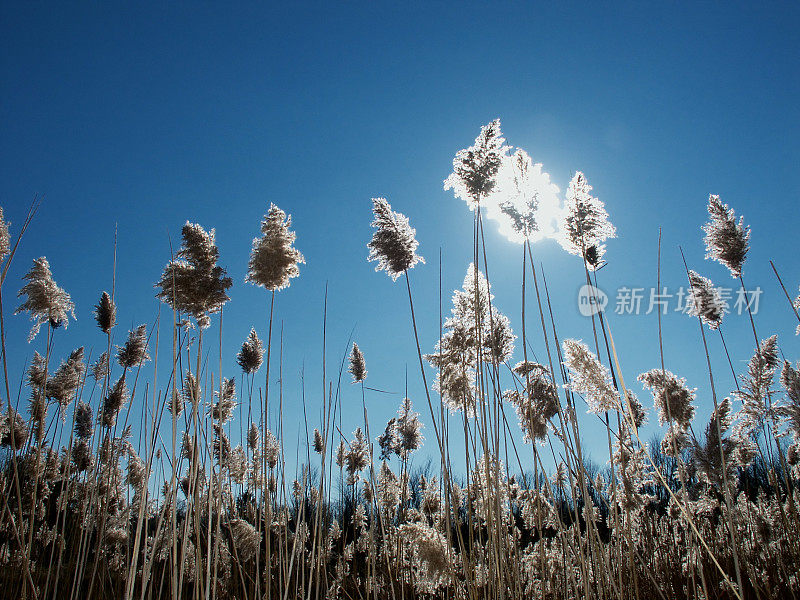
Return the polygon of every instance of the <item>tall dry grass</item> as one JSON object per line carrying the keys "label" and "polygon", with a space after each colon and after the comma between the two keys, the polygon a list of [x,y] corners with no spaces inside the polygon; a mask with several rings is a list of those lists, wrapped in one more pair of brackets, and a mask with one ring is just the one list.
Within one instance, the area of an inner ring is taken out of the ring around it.
{"label": "tall dry grass", "polygon": [[[254,242],[246,280],[265,289],[265,341],[253,329],[239,350],[222,348],[222,313],[232,282],[220,265],[213,232],[189,222],[157,285],[163,307],[155,323],[132,329],[121,347],[111,347],[118,300],[113,290],[102,292],[94,313],[106,351],[91,360],[80,347],[59,363],[50,349],[74,310],[70,295],[57,284],[45,258],[37,260],[25,279],[18,311],[33,318],[31,338],[38,348],[24,375],[28,401],[12,397],[6,358],[21,341],[6,339],[3,299],[9,267],[36,208],[35,204],[13,238],[0,211],[0,331],[4,377],[0,433],[5,458],[0,475],[0,596],[10,598],[269,598],[617,598],[794,598],[800,594],[800,368],[779,359],[777,337],[760,338],[751,313],[755,351],[731,394],[737,406],[716,386],[705,336],[721,330],[722,302],[712,281],[687,268],[691,305],[706,358],[714,409],[709,423],[696,422],[696,393],[661,363],[637,378],[651,394],[664,439],[642,441],[640,429],[648,413],[626,380],[609,319],[601,312],[592,316],[589,343],[560,337],[546,280],[536,265],[532,241],[546,228],[543,199],[551,191],[549,180],[522,150],[511,155],[496,120],[483,128],[474,145],[457,153],[447,186],[473,210],[473,255],[462,289],[455,292],[435,348],[421,347],[413,288],[410,271],[422,261],[413,227],[383,199],[374,199],[369,259],[405,288],[424,396],[420,415],[407,397],[386,426],[371,423],[364,389],[370,359],[348,340],[349,372],[362,393],[363,424],[350,435],[342,431],[342,364],[331,372],[325,362],[318,411],[307,411],[304,381],[302,402],[308,444],[294,448],[284,434],[282,387],[270,389],[270,368],[282,369],[283,332],[273,331],[277,294],[299,275],[304,258],[296,248],[290,217],[272,205]],[[575,173],[560,218],[561,245],[583,262],[585,283],[597,286],[607,240],[617,233],[583,173]],[[486,217],[501,217],[522,245],[521,305],[534,296],[535,314],[521,313],[518,334],[494,303],[483,231]],[[706,241],[709,257],[724,264],[741,283],[750,232],[716,196],[710,197]],[[586,405],[603,426],[611,462],[602,471],[587,460],[577,414]],[[203,356],[215,342],[241,366],[238,386]],[[423,445],[422,425],[436,457],[424,472],[413,468],[412,456]],[[162,318],[172,335],[169,360],[158,358]],[[547,362],[528,360],[533,339]],[[297,455],[298,472],[287,472],[287,452]],[[269,429],[270,403],[277,403],[278,421]],[[522,360],[513,365],[514,341],[520,339]],[[141,436],[134,440],[130,422],[142,422]],[[515,417],[525,438],[513,434]]]}

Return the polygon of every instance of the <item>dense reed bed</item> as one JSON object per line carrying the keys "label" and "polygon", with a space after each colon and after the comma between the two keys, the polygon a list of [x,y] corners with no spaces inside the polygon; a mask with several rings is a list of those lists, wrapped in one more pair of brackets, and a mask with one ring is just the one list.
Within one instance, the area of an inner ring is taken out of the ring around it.
{"label": "dense reed bed", "polygon": [[[233,283],[221,265],[213,231],[186,222],[180,245],[155,286],[171,336],[165,345],[156,322],[131,329],[121,347],[111,344],[118,302],[113,289],[99,293],[94,315],[106,350],[88,364],[83,347],[62,358],[51,355],[52,342],[74,317],[71,296],[56,283],[46,258],[37,259],[23,281],[16,310],[34,321],[29,341],[37,349],[24,374],[23,395],[14,395],[6,355],[25,341],[6,339],[8,271],[36,207],[12,236],[0,211],[0,318],[4,376],[0,430],[4,458],[0,475],[0,596],[7,598],[243,599],[334,598],[637,598],[796,598],[800,590],[800,366],[781,358],[777,336],[759,338],[752,314],[753,354],[734,391],[716,389],[708,360],[713,411],[707,423],[695,419],[696,393],[661,361],[649,371],[626,379],[607,315],[593,313],[589,342],[561,337],[547,286],[537,267],[532,241],[553,235],[583,264],[586,284],[596,285],[607,241],[617,233],[583,173],[575,173],[561,207],[548,175],[522,150],[510,153],[497,120],[483,127],[473,146],[457,152],[446,186],[474,212],[472,261],[434,349],[420,346],[416,315],[430,307],[416,306],[409,273],[422,259],[410,220],[381,198],[373,199],[374,229],[368,256],[408,300],[424,398],[402,400],[396,417],[376,428],[363,392],[370,359],[353,343],[346,366],[360,393],[364,424],[348,435],[340,430],[341,396],[334,392],[335,368],[325,375],[325,387],[305,421],[309,443],[298,448],[282,434],[282,395],[269,388],[279,344],[273,331],[275,296],[299,275],[304,258],[296,247],[290,216],[272,205],[253,244],[246,281],[266,290],[267,331],[252,330],[240,348],[219,348],[235,358],[242,372],[229,379],[202,357],[222,338],[215,324]],[[508,236],[521,243],[522,305],[534,297],[535,313],[521,314],[517,331],[494,304],[484,243],[484,219],[499,219]],[[740,284],[749,246],[749,228],[716,196],[710,196],[705,233],[708,258],[723,264]],[[686,266],[691,308],[708,358],[706,335],[717,328],[726,312],[715,284]],[[610,462],[601,470],[586,460],[577,413],[587,409],[603,423]],[[435,458],[423,472],[410,461],[423,444],[422,427]],[[662,424],[662,439],[643,440],[639,431],[648,415]],[[785,289],[787,320],[796,319],[798,304]],[[271,432],[264,417],[277,402],[278,426]],[[301,456],[297,473],[287,470],[287,454]],[[528,359],[533,344],[547,362]],[[141,422],[141,434],[132,436],[131,421]],[[158,348],[168,346],[172,354],[158,358]],[[517,419],[525,440],[512,434]],[[633,387],[653,400],[640,401]]]}

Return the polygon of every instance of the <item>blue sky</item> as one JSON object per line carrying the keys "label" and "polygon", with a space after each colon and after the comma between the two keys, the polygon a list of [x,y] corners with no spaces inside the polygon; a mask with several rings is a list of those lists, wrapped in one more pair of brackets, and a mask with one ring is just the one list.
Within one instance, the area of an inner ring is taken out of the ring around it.
{"label": "blue sky", "polygon": [[[328,283],[328,367],[339,363],[351,332],[367,357],[370,385],[393,393],[367,396],[373,431],[378,431],[400,404],[408,365],[409,396],[426,416],[405,290],[366,262],[372,196],[384,196],[411,219],[427,262],[412,274],[423,351],[431,351],[438,336],[438,254],[442,251],[443,306],[448,313],[450,292],[461,285],[471,254],[471,212],[442,187],[455,151],[472,143],[481,125],[500,116],[507,141],[540,161],[563,192],[575,170],[583,170],[618,230],[598,281],[613,296],[618,286],[654,287],[658,230],[663,229],[663,284],[674,289],[686,283],[677,245],[683,245],[689,265],[721,285],[735,286],[723,266],[703,260],[702,226],[708,193],[720,194],[752,228],[752,249],[745,268],[747,285],[764,289],[756,322],[761,338],[776,332],[786,359],[800,358],[793,316],[768,264],[774,259],[793,296],[800,281],[800,265],[796,258],[798,134],[798,5],[634,4],[611,7],[565,3],[553,6],[520,3],[336,4],[87,4],[5,3],[0,11],[0,201],[15,233],[32,198],[40,196],[43,204],[22,245],[4,287],[10,379],[15,390],[25,362],[45,341],[24,342],[29,326],[25,316],[11,316],[20,279],[36,256],[47,255],[57,281],[74,297],[78,320],[56,336],[55,358],[82,344],[98,355],[105,343],[90,314],[102,290],[111,287],[114,229],[118,225],[116,342],[121,343],[128,328],[154,322],[158,307],[153,288],[186,219],[216,230],[222,265],[235,280],[223,325],[223,376],[238,373],[233,358],[251,326],[266,336],[267,295],[244,281],[251,241],[271,201],[290,213],[307,263],[291,286],[277,295],[276,316],[284,331],[283,373],[288,447],[292,448],[300,411],[300,371],[304,366],[311,428],[321,405],[322,305]],[[576,298],[582,275],[581,263],[550,240],[533,248],[548,278],[560,337],[591,338],[591,322],[577,312]],[[664,320],[665,365],[698,388],[698,414],[709,413],[708,375],[696,321],[672,312]],[[636,374],[659,365],[656,317],[609,314],[627,383],[652,407],[649,396],[634,381]],[[520,247],[503,239],[488,221],[486,244],[496,302],[520,334]],[[747,318],[732,314],[723,327],[737,372],[744,371],[754,343]],[[734,386],[717,334],[709,338],[720,395]],[[601,461],[606,439],[596,420],[582,419],[589,447]],[[357,425],[361,393],[349,386],[344,393],[346,432]],[[539,331],[531,327],[528,338],[537,352],[543,351]]]}

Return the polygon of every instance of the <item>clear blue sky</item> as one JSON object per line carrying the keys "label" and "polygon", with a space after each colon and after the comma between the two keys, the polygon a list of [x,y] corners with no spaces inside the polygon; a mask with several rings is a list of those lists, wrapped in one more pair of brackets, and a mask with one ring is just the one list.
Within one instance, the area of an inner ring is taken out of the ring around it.
{"label": "clear blue sky", "polygon": [[[78,319],[55,339],[56,360],[80,344],[99,354],[105,341],[90,315],[101,291],[111,286],[114,227],[119,224],[117,272],[118,344],[131,326],[153,322],[158,308],[153,288],[186,219],[216,230],[222,262],[235,282],[224,316],[223,375],[238,374],[234,356],[252,324],[266,336],[267,295],[244,281],[251,241],[271,201],[290,213],[307,263],[289,289],[277,294],[276,317],[283,325],[288,452],[293,453],[299,410],[300,369],[305,365],[311,428],[319,423],[322,304],[327,281],[329,366],[339,363],[352,329],[368,360],[369,385],[396,393],[368,395],[373,432],[380,430],[399,405],[408,364],[410,397],[426,417],[405,291],[366,262],[372,196],[384,196],[411,219],[427,262],[412,273],[423,349],[431,352],[438,335],[438,253],[442,248],[444,307],[449,312],[449,293],[461,284],[471,253],[471,212],[441,186],[456,150],[471,144],[481,125],[500,116],[508,143],[526,149],[564,191],[574,170],[583,170],[605,204],[620,236],[608,244],[609,265],[600,272],[600,287],[655,286],[658,229],[663,230],[663,281],[670,289],[686,284],[677,245],[683,245],[689,265],[721,285],[734,285],[724,267],[703,260],[702,232],[708,193],[717,193],[752,225],[752,249],[744,271],[748,285],[765,289],[756,322],[761,338],[776,332],[787,359],[800,358],[794,319],[767,262],[775,260],[792,295],[800,282],[797,254],[798,76],[797,5],[637,4],[614,8],[562,3],[558,7],[517,3],[366,3],[251,5],[4,3],[0,11],[0,201],[15,233],[31,200],[38,195],[43,202],[5,284],[5,308],[12,386],[16,389],[24,363],[45,338],[26,345],[27,318],[11,316],[20,279],[36,256],[47,255],[57,281],[74,297]],[[582,272],[580,261],[547,240],[534,247],[549,281],[561,337],[591,338],[591,325],[575,308]],[[664,321],[666,365],[698,388],[699,414],[709,413],[708,376],[696,321],[671,313]],[[651,398],[634,381],[636,374],[659,365],[656,316],[610,316],[627,382],[651,408]],[[496,302],[520,332],[520,247],[505,240],[487,223],[487,249]],[[724,328],[737,372],[742,372],[754,345],[747,318],[728,314]],[[718,336],[709,337],[721,394],[734,386]],[[345,391],[345,430],[353,431],[360,409],[360,393],[349,385]],[[594,454],[601,460],[606,436],[588,415],[582,422]],[[530,344],[543,351],[537,329],[530,328]]]}

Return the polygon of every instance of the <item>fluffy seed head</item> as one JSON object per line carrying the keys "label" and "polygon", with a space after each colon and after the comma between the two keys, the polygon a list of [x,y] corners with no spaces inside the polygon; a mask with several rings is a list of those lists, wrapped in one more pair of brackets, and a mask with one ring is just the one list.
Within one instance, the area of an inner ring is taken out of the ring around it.
{"label": "fluffy seed head", "polygon": [[739,277],[749,248],[750,229],[744,225],[742,216],[737,223],[734,211],[721,201],[718,195],[710,195],[708,203],[709,222],[702,227],[705,233],[706,257],[715,260],[728,268],[734,278]]}
{"label": "fluffy seed head", "polygon": [[249,335],[243,344],[240,351],[237,356],[237,362],[245,374],[254,374],[260,367],[263,361],[264,349],[262,342],[258,337],[254,328],[251,328]]}
{"label": "fluffy seed head", "polygon": [[74,429],[76,437],[80,439],[89,439],[93,432],[93,414],[91,406],[83,401],[79,401],[76,406],[75,411],[75,422]]}
{"label": "fluffy seed head", "polygon": [[285,212],[272,203],[268,212],[264,217],[261,224],[261,230],[262,236],[253,240],[247,275],[245,280],[270,291],[277,291],[290,286],[290,279],[299,276],[299,264],[305,264],[304,256],[292,246],[296,238],[296,234],[288,228],[291,226],[291,216],[287,216]]}
{"label": "fluffy seed head", "polygon": [[113,427],[116,423],[120,411],[129,398],[129,394],[124,374],[110,390],[103,404],[103,410],[102,419],[103,425],[109,428]]}
{"label": "fluffy seed head", "polygon": [[349,371],[353,377],[353,383],[357,383],[363,381],[366,377],[367,373],[364,356],[356,343],[353,343],[352,351],[349,359],[350,361]]}
{"label": "fluffy seed head", "polygon": [[568,187],[560,224],[561,236],[560,242],[563,248],[572,254],[584,257],[590,270],[595,270],[602,265],[602,257],[605,251],[604,241],[616,237],[616,230],[609,220],[603,202],[590,194],[592,188],[588,183],[584,174],[578,170],[573,177]]}
{"label": "fluffy seed head", "polygon": [[16,309],[15,314],[26,311],[30,313],[30,317],[34,324],[28,336],[28,342],[32,341],[38,333],[42,325],[48,323],[54,328],[58,327],[63,324],[66,329],[68,322],[68,314],[75,320],[74,305],[69,294],[59,287],[53,279],[49,264],[45,256],[33,260],[33,267],[23,278],[26,282],[18,293],[18,297],[25,296],[25,301]]}
{"label": "fluffy seed head", "polygon": [[376,229],[371,240],[368,245],[369,251],[368,261],[377,261],[376,271],[385,270],[390,277],[395,280],[406,271],[412,268],[419,262],[425,263],[423,258],[415,253],[418,246],[415,229],[410,226],[408,218],[402,214],[392,211],[391,206],[385,198],[372,198],[374,219],[371,225]]}
{"label": "fluffy seed head", "polygon": [[703,277],[691,269],[688,274],[690,286],[687,308],[687,312],[694,316],[698,316],[713,330],[718,328],[728,306],[722,297],[719,291],[708,278]]}
{"label": "fluffy seed head", "polygon": [[653,395],[655,406],[659,413],[659,423],[675,422],[680,428],[687,428],[694,415],[695,409],[693,405],[696,390],[687,388],[685,378],[679,378],[669,371],[654,369],[645,373],[640,374],[638,378],[646,388],[650,389]]}
{"label": "fluffy seed head", "polygon": [[104,291],[101,296],[99,303],[95,307],[95,318],[99,327],[104,333],[108,333],[114,326],[116,322],[116,306],[108,293]]}
{"label": "fluffy seed head", "polygon": [[215,230],[207,232],[200,225],[187,222],[182,229],[183,243],[176,257],[167,264],[161,277],[155,286],[161,289],[156,296],[177,311],[186,313],[194,317],[201,327],[210,324],[209,315],[220,311],[229,298],[226,292],[232,285],[232,281],[223,268],[217,265],[219,254],[215,241]]}
{"label": "fluffy seed head", "polygon": [[9,223],[4,219],[4,215],[2,207],[0,207],[0,261],[6,257],[10,251]]}
{"label": "fluffy seed head", "polygon": [[150,359],[147,349],[147,326],[143,323],[134,330],[129,331],[128,337],[123,347],[117,346],[117,360],[121,367],[128,369],[133,368],[142,364]]}
{"label": "fluffy seed head", "polygon": [[492,192],[496,184],[496,177],[503,160],[509,150],[502,135],[499,118],[482,127],[479,135],[475,140],[474,145],[458,151],[453,159],[453,171],[444,182],[444,190],[452,189],[455,196],[463,199],[471,210],[475,209],[485,197]]}
{"label": "fluffy seed head", "polygon": [[580,341],[568,339],[564,341],[562,345],[564,358],[564,364],[568,367],[570,374],[569,388],[573,391],[582,394],[589,405],[589,412],[598,413],[619,408],[619,394],[613,387],[608,369],[602,365],[595,355]]}

